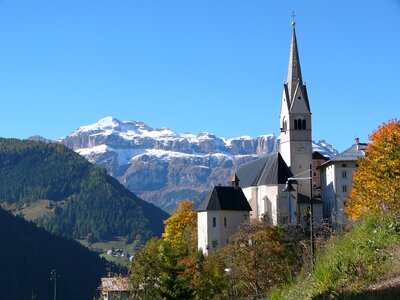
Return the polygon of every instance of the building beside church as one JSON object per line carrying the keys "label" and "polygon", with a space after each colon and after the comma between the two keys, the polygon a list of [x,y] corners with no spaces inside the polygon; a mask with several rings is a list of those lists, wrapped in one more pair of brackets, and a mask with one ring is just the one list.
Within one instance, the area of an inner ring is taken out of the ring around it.
{"label": "building beside church", "polygon": [[250,219],[250,214],[251,208],[242,190],[239,186],[239,180],[235,174],[231,181],[233,186],[215,186],[206,199],[200,206],[198,210],[198,249],[202,250],[205,255],[213,252],[218,248],[222,247],[229,243],[229,239],[237,230],[240,224],[245,221]]}
{"label": "building beside church", "polygon": [[359,143],[359,139],[356,139],[354,144],[349,148],[325,162],[320,166],[321,178],[321,195],[324,202],[324,215],[327,219],[331,220],[334,225],[346,225],[348,222],[344,210],[350,191],[354,172],[358,166],[358,160],[366,155],[367,143]]}

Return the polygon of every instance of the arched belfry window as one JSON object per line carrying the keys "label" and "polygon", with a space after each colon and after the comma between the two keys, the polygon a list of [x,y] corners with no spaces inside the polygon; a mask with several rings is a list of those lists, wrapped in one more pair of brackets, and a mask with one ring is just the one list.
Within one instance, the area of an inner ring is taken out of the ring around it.
{"label": "arched belfry window", "polygon": [[306,128],[306,121],[303,117],[299,117],[299,118],[294,119],[294,129],[297,130],[306,130],[307,126]]}
{"label": "arched belfry window", "polygon": [[286,132],[287,130],[287,122],[285,118],[284,118],[282,122],[281,132]]}

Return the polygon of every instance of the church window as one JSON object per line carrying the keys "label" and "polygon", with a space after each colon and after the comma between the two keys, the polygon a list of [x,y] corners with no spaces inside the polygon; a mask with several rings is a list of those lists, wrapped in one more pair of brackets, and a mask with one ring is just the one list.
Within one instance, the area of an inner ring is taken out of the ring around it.
{"label": "church window", "polygon": [[227,220],[225,216],[224,219],[224,227],[227,227]]}
{"label": "church window", "polygon": [[298,99],[301,99],[301,96],[299,96]]}
{"label": "church window", "polygon": [[347,167],[347,164],[342,164],[342,167]]}
{"label": "church window", "polygon": [[284,118],[282,124],[281,132],[286,132],[287,128],[287,122]]}
{"label": "church window", "polygon": [[346,193],[347,191],[347,185],[343,185],[342,188],[343,193]]}
{"label": "church window", "polygon": [[216,217],[213,217],[213,227],[216,227]]}
{"label": "church window", "polygon": [[347,171],[342,171],[342,178],[347,178]]}
{"label": "church window", "polygon": [[306,120],[302,118],[299,118],[294,120],[294,129],[297,130],[305,130],[306,128]]}

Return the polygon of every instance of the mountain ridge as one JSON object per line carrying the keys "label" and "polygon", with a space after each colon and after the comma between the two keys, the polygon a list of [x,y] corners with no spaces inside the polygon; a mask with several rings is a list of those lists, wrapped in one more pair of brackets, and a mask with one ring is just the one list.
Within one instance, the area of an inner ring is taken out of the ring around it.
{"label": "mountain ridge", "polygon": [[[168,128],[154,128],[141,121],[121,121],[112,117],[105,117],[98,122],[80,127],[67,136],[59,139],[59,141],[83,156],[91,162],[104,168],[130,190],[143,199],[155,204],[168,212],[172,212],[180,200],[187,198],[194,200],[197,206],[202,198],[215,184],[225,184],[241,164],[245,163],[274,152],[278,149],[279,139],[273,134],[266,134],[255,137],[245,136],[227,139],[219,137],[211,133],[203,132],[196,134],[188,133],[178,134]],[[314,142],[314,149],[327,156],[331,156],[339,153],[325,141]]]}

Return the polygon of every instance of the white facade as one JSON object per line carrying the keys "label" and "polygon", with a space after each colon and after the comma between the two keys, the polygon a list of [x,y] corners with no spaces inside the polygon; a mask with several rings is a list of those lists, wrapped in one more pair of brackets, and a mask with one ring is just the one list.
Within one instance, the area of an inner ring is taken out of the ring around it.
{"label": "white facade", "polygon": [[342,162],[335,162],[326,167],[321,170],[321,195],[325,202],[325,210],[328,218],[330,218],[334,223],[341,224],[347,224],[348,222],[345,213],[344,208],[348,199],[352,183],[353,174],[357,167],[357,163],[355,161],[347,162]]}
{"label": "white facade", "polygon": [[[279,184],[275,185],[269,185],[251,186],[243,189],[243,192],[249,202],[252,209],[250,216],[251,219],[262,219],[266,218],[268,220],[274,225],[285,223],[295,224],[296,222],[297,210],[295,197],[291,195],[289,204],[289,194],[281,190],[286,186],[283,184]],[[289,217],[289,208],[291,213]]]}
{"label": "white facade", "polygon": [[[272,225],[287,224],[300,224],[305,225],[304,214],[310,207],[310,203],[302,203],[297,201],[298,195],[297,191],[291,192],[289,196],[289,192],[282,192],[285,185],[281,184],[275,185],[252,186],[242,189],[253,210],[250,213],[250,219],[265,219],[270,220]],[[315,223],[320,223],[323,218],[323,206],[320,200],[313,203],[313,211],[314,215],[313,219]],[[297,185],[293,185],[296,191],[297,189]]]}
{"label": "white facade", "polygon": [[198,212],[198,249],[201,249],[205,255],[214,252],[218,248],[220,248],[226,245],[233,234],[236,233],[238,228],[241,223],[250,219],[250,213],[247,211],[214,210],[213,210],[209,211],[204,211]]}
{"label": "white facade", "polygon": [[334,224],[344,225],[348,223],[344,209],[351,189],[353,176],[354,171],[358,168],[358,159],[365,156],[365,152],[367,144],[360,143],[357,138],[354,145],[325,163],[321,165],[321,196],[325,203],[324,212],[325,217],[329,218]]}

